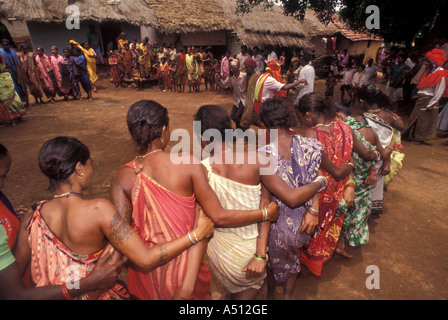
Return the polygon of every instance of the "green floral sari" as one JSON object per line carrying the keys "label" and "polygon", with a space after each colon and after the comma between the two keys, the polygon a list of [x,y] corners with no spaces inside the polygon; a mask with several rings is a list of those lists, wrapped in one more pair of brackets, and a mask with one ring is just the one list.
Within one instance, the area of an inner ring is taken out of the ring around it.
{"label": "green floral sari", "polygon": [[[368,219],[370,215],[372,205],[371,186],[365,186],[364,182],[369,174],[371,168],[375,166],[375,161],[366,161],[360,157],[357,153],[353,152],[352,155],[356,162],[354,170],[354,179],[356,183],[355,199],[354,206],[348,209],[344,219],[342,232],[347,241],[350,246],[357,246],[368,243],[369,239]],[[358,130],[367,126],[358,121],[355,117],[350,116],[343,120],[348,124],[358,138],[365,147],[375,151],[376,147],[371,145],[370,143]]]}

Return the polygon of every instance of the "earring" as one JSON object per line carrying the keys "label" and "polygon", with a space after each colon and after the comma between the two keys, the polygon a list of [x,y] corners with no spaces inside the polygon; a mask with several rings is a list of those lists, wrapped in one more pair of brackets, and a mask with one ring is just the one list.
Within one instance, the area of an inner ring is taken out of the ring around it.
{"label": "earring", "polygon": [[162,145],[164,142],[164,138],[162,137],[160,138]]}

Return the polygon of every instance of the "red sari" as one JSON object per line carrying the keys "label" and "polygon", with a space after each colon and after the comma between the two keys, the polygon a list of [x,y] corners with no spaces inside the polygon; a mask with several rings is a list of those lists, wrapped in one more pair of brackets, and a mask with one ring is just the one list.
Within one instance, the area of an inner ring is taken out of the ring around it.
{"label": "red sari", "polygon": [[[327,172],[323,171],[324,175],[328,181],[328,185],[326,190],[320,193],[319,202],[319,224],[307,248],[302,252],[301,259],[301,263],[307,267],[311,272],[317,276],[321,276],[323,264],[331,258],[338,243],[340,236],[344,218],[346,206],[342,200],[347,178],[337,181]],[[350,159],[353,147],[353,140],[351,131],[349,126],[340,121],[334,124],[334,132],[331,134],[324,132],[315,127],[313,128],[316,132],[318,141],[321,142],[328,157],[335,165],[339,167],[347,164]]]}
{"label": "red sari", "polygon": [[[160,185],[140,170],[143,169],[132,162],[125,165],[134,169],[138,175],[132,192],[133,216],[132,226],[148,248],[171,241],[183,236],[194,228],[196,199],[194,194],[189,197],[180,196],[168,190]],[[171,261],[149,272],[141,271],[134,266],[130,267],[128,273],[128,286],[130,293],[143,300],[170,300],[180,287],[183,281],[186,268],[188,251],[185,251]],[[211,278],[207,266],[203,264],[196,286],[194,296],[200,299],[208,299],[208,289]]]}
{"label": "red sari", "polygon": [[3,227],[8,237],[8,247],[12,250],[15,244],[20,225],[20,221],[14,212],[12,206],[6,197],[0,192],[0,227]]}

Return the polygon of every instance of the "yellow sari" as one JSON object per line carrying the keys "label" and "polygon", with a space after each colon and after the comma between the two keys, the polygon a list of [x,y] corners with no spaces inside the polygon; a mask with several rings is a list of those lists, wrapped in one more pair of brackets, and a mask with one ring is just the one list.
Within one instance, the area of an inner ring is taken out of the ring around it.
{"label": "yellow sari", "polygon": [[92,85],[98,80],[98,76],[96,72],[96,54],[95,49],[91,48],[87,50],[75,41],[70,39],[70,43],[72,43],[78,46],[82,51],[85,57],[86,61],[87,72],[92,83]]}

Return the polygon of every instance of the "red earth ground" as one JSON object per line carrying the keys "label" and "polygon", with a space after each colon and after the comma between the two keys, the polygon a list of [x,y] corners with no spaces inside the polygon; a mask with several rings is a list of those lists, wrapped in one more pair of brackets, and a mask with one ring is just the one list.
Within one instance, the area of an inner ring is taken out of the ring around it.
{"label": "red earth ground", "polygon": [[[321,278],[316,278],[304,269],[298,281],[294,299],[301,300],[319,299],[326,300],[338,299],[359,300],[419,299],[444,300],[448,298],[448,257],[446,247],[448,240],[448,202],[446,196],[448,189],[447,148],[441,144],[441,138],[431,141],[432,146],[416,145],[404,141],[405,153],[404,167],[396,177],[385,194],[385,210],[381,218],[369,220],[370,242],[358,249],[350,250],[355,256],[350,260],[335,255],[325,266]],[[135,157],[136,152],[126,127],[125,116],[131,104],[142,99],[156,100],[169,110],[171,130],[184,127],[191,133],[194,112],[201,106],[207,104],[218,104],[230,111],[233,103],[232,95],[213,92],[187,93],[181,94],[158,91],[156,86],[137,92],[135,88],[114,88],[107,76],[103,74],[94,100],[68,101],[57,100],[56,104],[31,105],[28,116],[15,127],[6,126],[0,129],[0,142],[8,148],[13,158],[13,163],[4,192],[16,208],[30,206],[37,201],[50,197],[47,180],[39,170],[37,159],[39,150],[45,141],[58,135],[75,136],[90,148],[95,166],[95,174],[91,187],[86,194],[87,198],[109,197],[109,188],[112,175],[123,165]],[[378,266],[380,289],[368,289],[365,282],[371,274],[365,272],[369,266]],[[215,281],[212,287],[212,298],[217,299],[227,299],[219,283]],[[316,86],[318,92],[324,93],[324,83],[321,79]],[[258,297],[264,300],[266,291],[264,286]],[[335,90],[335,99],[339,99],[339,90]],[[293,102],[285,100],[290,107]],[[169,149],[177,142],[171,142]],[[298,128],[300,134],[304,128]]]}

